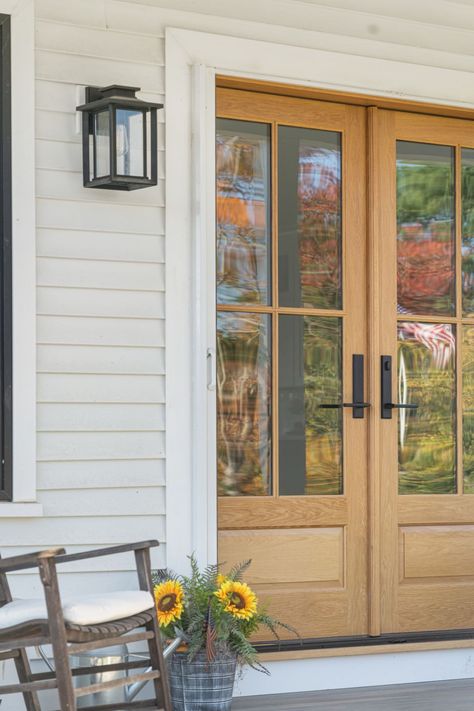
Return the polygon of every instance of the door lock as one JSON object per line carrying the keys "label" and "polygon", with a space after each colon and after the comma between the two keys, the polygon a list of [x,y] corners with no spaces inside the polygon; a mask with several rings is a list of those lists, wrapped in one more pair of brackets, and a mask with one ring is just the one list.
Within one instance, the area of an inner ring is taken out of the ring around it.
{"label": "door lock", "polygon": [[416,410],[419,406],[416,404],[404,403],[392,403],[392,356],[382,355],[381,358],[381,419],[392,419],[392,413],[394,409],[405,409]]}

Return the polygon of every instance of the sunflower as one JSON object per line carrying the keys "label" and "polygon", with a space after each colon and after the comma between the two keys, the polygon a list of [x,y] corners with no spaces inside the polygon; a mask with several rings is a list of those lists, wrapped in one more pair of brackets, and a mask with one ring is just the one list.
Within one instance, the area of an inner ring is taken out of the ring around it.
{"label": "sunflower", "polygon": [[165,627],[175,621],[180,619],[183,611],[183,589],[180,583],[175,580],[168,580],[154,587],[154,594],[158,620],[160,627]]}
{"label": "sunflower", "polygon": [[218,573],[216,579],[217,586],[220,587],[223,583],[227,581],[228,579],[224,574]]}
{"label": "sunflower", "polygon": [[257,599],[255,594],[246,583],[229,580],[225,580],[214,594],[224,605],[225,611],[240,619],[248,620],[252,618],[257,611]]}

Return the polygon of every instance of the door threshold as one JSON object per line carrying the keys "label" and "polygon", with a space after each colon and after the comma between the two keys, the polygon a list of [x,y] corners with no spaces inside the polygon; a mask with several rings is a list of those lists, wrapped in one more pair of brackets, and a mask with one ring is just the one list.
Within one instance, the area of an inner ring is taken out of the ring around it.
{"label": "door threshold", "polygon": [[394,633],[384,634],[376,637],[362,636],[333,637],[283,641],[279,643],[271,642],[259,643],[255,645],[260,657],[264,661],[332,656],[357,655],[436,649],[469,648],[474,646],[474,628],[464,630],[451,630],[403,633]]}

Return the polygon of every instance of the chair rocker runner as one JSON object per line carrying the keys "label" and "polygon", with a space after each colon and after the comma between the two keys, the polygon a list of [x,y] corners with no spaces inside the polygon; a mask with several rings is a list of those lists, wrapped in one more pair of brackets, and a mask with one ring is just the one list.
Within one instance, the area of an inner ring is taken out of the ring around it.
{"label": "chair rocker runner", "polygon": [[[67,555],[64,549],[57,548],[0,560],[0,661],[11,659],[15,662],[19,683],[0,687],[0,697],[6,694],[22,693],[27,711],[41,711],[38,695],[39,690],[58,689],[60,711],[76,711],[77,698],[115,687],[148,681],[153,681],[153,697],[146,700],[94,705],[95,711],[112,711],[116,709],[154,709],[160,711],[172,711],[166,667],[154,604],[150,565],[150,548],[159,544],[153,540]],[[132,551],[135,556],[139,590],[61,599],[57,575],[57,564],[111,555]],[[147,641],[149,660],[129,661],[95,667],[71,668],[69,657],[89,651],[137,641]],[[37,567],[44,590],[44,600],[12,600],[6,573]],[[52,645],[55,671],[32,673],[25,649],[41,645]],[[135,674],[75,688],[72,677],[121,670],[138,670]]]}

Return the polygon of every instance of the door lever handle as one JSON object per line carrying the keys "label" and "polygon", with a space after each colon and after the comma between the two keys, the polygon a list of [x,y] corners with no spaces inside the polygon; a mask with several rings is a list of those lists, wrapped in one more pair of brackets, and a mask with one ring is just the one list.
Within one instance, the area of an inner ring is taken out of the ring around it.
{"label": "door lever handle", "polygon": [[323,404],[319,405],[319,408],[325,409],[348,408],[367,408],[371,406],[371,403],[359,402],[355,402],[353,403],[333,403]]}
{"label": "door lever handle", "polygon": [[381,419],[392,419],[392,413],[394,409],[401,409],[414,410],[418,409],[418,404],[392,403],[392,356],[382,355],[381,358]]}
{"label": "door lever handle", "polygon": [[353,402],[333,403],[320,404],[319,407],[325,409],[352,408],[352,417],[355,419],[364,419],[364,409],[370,407],[372,403],[363,402],[364,392],[364,356],[361,354],[353,354],[352,359],[352,394]]}

